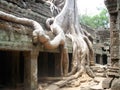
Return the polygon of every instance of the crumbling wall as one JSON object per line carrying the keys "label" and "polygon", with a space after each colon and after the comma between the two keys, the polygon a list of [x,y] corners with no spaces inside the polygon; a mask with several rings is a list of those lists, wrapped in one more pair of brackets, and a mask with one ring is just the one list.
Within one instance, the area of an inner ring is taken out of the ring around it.
{"label": "crumbling wall", "polygon": [[[106,82],[108,82],[108,86],[110,86],[106,88],[110,88],[111,86],[111,90],[119,90],[119,85],[118,87],[119,81],[119,79],[118,79],[120,76],[119,69],[120,71],[120,63],[119,65],[120,59],[120,21],[119,17],[120,19],[120,15],[119,11],[120,12],[119,10],[120,0],[106,0],[105,2],[110,15],[110,42],[111,40],[110,45],[110,54],[111,64],[108,68],[107,71],[108,79],[107,77]],[[103,81],[103,87],[105,83]],[[111,78],[112,80],[109,79]],[[116,81],[117,79],[117,83]],[[103,88],[105,88],[104,86]]]}
{"label": "crumbling wall", "polygon": [[43,27],[44,28],[45,28],[45,24],[46,20],[48,17],[52,17],[52,14],[50,10],[50,5],[44,3],[42,4],[43,3],[29,2],[24,2],[21,0],[16,1],[18,2],[14,2],[17,0],[0,0],[0,10],[5,12],[16,16],[21,17],[32,19],[40,23]]}

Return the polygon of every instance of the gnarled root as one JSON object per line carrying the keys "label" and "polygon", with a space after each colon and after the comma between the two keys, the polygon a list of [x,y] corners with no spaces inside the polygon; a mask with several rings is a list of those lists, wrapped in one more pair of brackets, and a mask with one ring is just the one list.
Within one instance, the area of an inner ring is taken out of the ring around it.
{"label": "gnarled root", "polygon": [[[46,35],[41,25],[37,22],[33,20],[25,18],[20,18],[10,14],[0,11],[0,18],[5,20],[21,24],[31,26],[34,28],[33,34],[33,38],[31,39],[33,39],[33,43],[35,43],[35,44],[39,42],[43,44],[45,48],[49,49],[53,49],[57,48],[60,44],[63,45],[64,45],[65,41],[65,37],[64,33],[61,29],[61,28],[56,25],[54,28],[55,29],[56,29],[57,34],[55,38],[54,39],[50,41],[50,39],[48,35]],[[57,32],[57,29],[59,29],[59,32]]]}
{"label": "gnarled root", "polygon": [[[56,83],[57,85],[61,87],[62,86],[67,84],[68,82],[69,84],[69,80],[71,83],[71,79],[73,81],[75,79],[79,80],[76,82],[79,84],[80,84],[81,80],[79,79],[81,75],[82,76],[86,76],[90,78],[88,78],[87,79],[94,78],[94,74],[90,68],[89,65],[90,61],[89,60],[89,51],[88,46],[87,44],[81,36],[75,36],[74,34],[74,36],[70,34],[65,35],[70,38],[72,40],[73,46],[73,52],[72,65],[72,69],[70,73],[68,73],[67,77],[65,79],[61,81]],[[87,78],[85,78],[83,78],[85,79]],[[86,81],[88,80],[84,80]],[[87,76],[88,75],[90,76]]]}
{"label": "gnarled root", "polygon": [[68,50],[65,44],[64,46],[62,45],[60,45],[60,49],[61,57],[61,75],[63,76],[67,76],[68,73],[69,63]]}
{"label": "gnarled root", "polygon": [[[65,43],[66,38],[64,32],[62,31],[64,31],[61,26],[56,23],[58,22],[55,22],[55,18],[48,18],[46,21],[46,25],[48,29],[50,29],[53,33],[54,34],[57,36],[52,40],[56,41],[54,42],[60,46],[61,60],[61,74],[62,76],[66,76],[68,74],[69,62],[68,52],[67,45],[66,44],[68,43]],[[54,40],[55,39],[57,40]]]}
{"label": "gnarled root", "polygon": [[[66,3],[64,7],[61,12],[57,15],[53,21],[53,24],[49,23],[49,25],[48,25],[53,33],[56,35],[58,35],[62,30],[66,35],[66,36],[70,38],[72,41],[73,48],[72,63],[71,71],[72,72],[68,73],[67,77],[64,78],[64,80],[62,80],[56,83],[54,83],[60,87],[66,85],[70,81],[74,79],[79,78],[81,76],[88,75],[90,77],[94,78],[94,75],[92,71],[89,67],[90,66],[92,61],[93,61],[93,57],[94,53],[93,55],[92,41],[92,37],[86,32],[81,30],[79,26],[78,20],[77,16],[78,17],[76,4],[76,0],[66,0]],[[48,21],[50,21],[49,19]]]}
{"label": "gnarled root", "polygon": [[6,20],[12,22],[13,22],[25,25],[32,26],[34,28],[33,35],[33,43],[38,43],[38,41],[41,41],[39,42],[44,43],[50,40],[49,36],[46,35],[41,25],[37,22],[33,20],[25,18],[20,18],[10,14],[0,11],[0,18],[4,20]]}

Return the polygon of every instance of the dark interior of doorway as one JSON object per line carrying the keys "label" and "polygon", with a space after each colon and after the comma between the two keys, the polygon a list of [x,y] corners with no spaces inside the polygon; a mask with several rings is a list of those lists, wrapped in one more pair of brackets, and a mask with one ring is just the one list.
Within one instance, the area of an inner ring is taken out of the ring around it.
{"label": "dark interior of doorway", "polygon": [[99,64],[103,65],[107,64],[107,55],[106,54],[100,55],[101,54],[96,54],[96,63]]}
{"label": "dark interior of doorway", "polygon": [[[1,49],[0,54],[0,90],[7,90],[8,87],[9,89],[10,90],[14,90],[14,89],[22,86],[24,81],[24,61],[23,52],[17,51],[2,51]],[[13,89],[10,89],[11,88]]]}
{"label": "dark interior of doorway", "polygon": [[38,58],[38,77],[54,77],[55,75],[55,53],[44,52],[40,52]]}
{"label": "dark interior of doorway", "polygon": [[107,64],[107,55],[105,54],[102,55],[103,65]]}
{"label": "dark interior of doorway", "polygon": [[[60,53],[50,52],[40,52],[38,58],[38,78],[45,77],[60,77],[61,75],[61,57]],[[70,64],[69,69],[69,73],[71,70],[70,66],[71,68],[72,57],[72,53],[69,53],[69,66]]]}

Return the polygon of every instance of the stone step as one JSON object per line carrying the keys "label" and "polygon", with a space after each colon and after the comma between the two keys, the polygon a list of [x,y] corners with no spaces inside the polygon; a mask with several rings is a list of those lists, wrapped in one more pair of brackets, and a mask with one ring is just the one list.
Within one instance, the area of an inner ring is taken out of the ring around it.
{"label": "stone step", "polygon": [[95,76],[98,77],[106,77],[105,73],[101,73],[95,72]]}
{"label": "stone step", "polygon": [[[91,86],[90,89],[91,90],[104,90],[102,87],[102,83],[104,79],[101,79],[101,80],[98,85]],[[99,77],[98,79],[100,79]]]}

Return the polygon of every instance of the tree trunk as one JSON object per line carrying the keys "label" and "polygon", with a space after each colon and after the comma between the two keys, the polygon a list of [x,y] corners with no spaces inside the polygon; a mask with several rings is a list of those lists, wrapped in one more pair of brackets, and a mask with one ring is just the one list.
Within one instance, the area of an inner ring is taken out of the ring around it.
{"label": "tree trunk", "polygon": [[[90,68],[89,65],[90,67],[91,62],[93,62],[94,54],[92,46],[92,40],[93,40],[89,33],[88,33],[81,28],[79,24],[78,13],[76,4],[76,0],[66,0],[65,6],[64,6],[62,10],[54,19],[53,21],[53,18],[48,20],[47,22],[48,25],[53,33],[57,35],[56,36],[60,34],[60,32],[65,33],[63,34],[72,40],[73,50],[72,67],[71,67],[72,69],[70,73],[69,72],[67,76],[64,80],[57,82],[57,85],[61,87],[62,86],[69,82],[70,81],[74,79],[79,78],[79,76],[81,76],[86,73],[87,74],[91,77],[94,78],[94,74]],[[63,63],[63,65],[66,64],[68,66],[67,62],[65,63]],[[50,22],[51,19],[53,23],[49,23],[48,22]],[[67,68],[63,68],[66,69],[67,71]],[[63,58],[65,61],[64,57]],[[62,39],[62,36],[61,37]]]}

